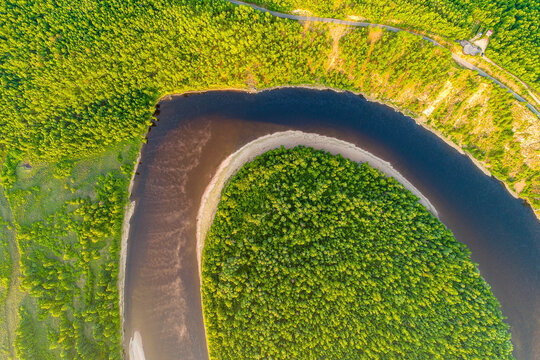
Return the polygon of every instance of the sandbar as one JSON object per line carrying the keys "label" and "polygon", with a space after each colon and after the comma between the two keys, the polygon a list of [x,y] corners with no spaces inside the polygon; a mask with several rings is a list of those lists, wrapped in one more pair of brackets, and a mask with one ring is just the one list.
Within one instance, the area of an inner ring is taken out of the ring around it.
{"label": "sandbar", "polygon": [[351,143],[335,138],[312,133],[291,130],[271,134],[260,137],[248,143],[229,156],[221,163],[211,181],[203,193],[197,217],[197,258],[199,271],[201,275],[201,263],[205,237],[212,223],[221,197],[221,192],[228,181],[244,164],[253,160],[259,155],[282,146],[288,149],[300,145],[306,146],[318,150],[323,150],[335,155],[340,154],[344,157],[358,163],[366,162],[371,166],[381,171],[386,175],[394,178],[419,199],[420,203],[434,216],[438,217],[438,213],[429,200],[388,162]]}
{"label": "sandbar", "polygon": [[132,360],[145,360],[145,356],[142,343],[142,339],[139,332],[135,330],[134,336],[130,339],[129,348],[129,359]]}

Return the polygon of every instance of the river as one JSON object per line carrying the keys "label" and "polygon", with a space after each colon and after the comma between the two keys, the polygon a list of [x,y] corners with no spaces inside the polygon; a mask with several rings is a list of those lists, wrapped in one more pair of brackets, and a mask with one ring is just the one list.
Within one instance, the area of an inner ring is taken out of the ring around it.
{"label": "river", "polygon": [[279,131],[298,130],[334,137],[354,144],[387,161],[427,197],[437,210],[440,219],[471,251],[473,260],[501,303],[503,313],[511,329],[517,360],[540,359],[540,225],[529,206],[511,196],[500,182],[484,174],[466,157],[409,118],[386,106],[368,101],[357,95],[323,90],[285,88],[253,94],[231,91],[222,91],[165,97],[160,103],[157,126],[151,128],[141,154],[141,161],[134,182],[132,197],[136,204],[129,235],[125,290],[125,348],[136,330],[140,333],[146,359],[208,359],[203,325],[196,251],[196,218],[202,194],[221,162],[240,147],[261,136]]}

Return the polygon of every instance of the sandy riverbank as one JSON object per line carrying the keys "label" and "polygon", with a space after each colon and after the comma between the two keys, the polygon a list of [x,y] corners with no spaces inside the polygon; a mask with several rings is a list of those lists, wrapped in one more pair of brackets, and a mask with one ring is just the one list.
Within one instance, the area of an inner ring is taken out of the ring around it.
{"label": "sandy riverbank", "polygon": [[127,256],[127,242],[129,234],[130,225],[130,221],[135,209],[136,205],[136,201],[129,201],[125,208],[124,219],[122,226],[122,233],[121,248],[119,270],[118,282],[119,296],[119,305],[121,317],[121,321],[123,324],[124,304],[124,296],[125,276]]}
{"label": "sandy riverbank", "polygon": [[[121,241],[121,245],[119,265],[119,272],[117,285],[119,293],[119,302],[120,320],[122,327],[122,343],[124,347],[125,328],[124,323],[124,301],[125,279],[127,256],[127,251],[131,217],[133,216],[137,202],[128,200],[128,202],[125,207],[124,214],[124,218],[122,226]],[[132,175],[128,189],[128,199],[131,195],[134,183],[135,175],[137,171],[141,156],[141,151],[140,149],[137,157]],[[138,332],[134,335],[138,336],[138,340],[141,344],[140,349],[141,349],[142,357],[131,357],[131,344],[133,337],[130,341],[130,351],[129,360],[144,360],[144,354],[142,351],[142,341]]]}
{"label": "sandy riverbank", "polygon": [[340,154],[344,157],[359,163],[368,162],[370,166],[379,169],[388,176],[394,177],[407,189],[419,198],[420,203],[426,207],[433,215],[438,217],[437,211],[427,198],[396,170],[389,163],[358,147],[353,144],[334,138],[311,133],[291,130],[272,134],[261,137],[247,144],[225,159],[220,165],[211,181],[207,187],[202,197],[197,218],[197,257],[199,270],[201,274],[201,260],[205,237],[212,223],[221,195],[222,190],[228,180],[232,176],[246,163],[258,156],[268,151],[279,147],[292,148],[298,145],[302,145],[326,151],[334,155]]}

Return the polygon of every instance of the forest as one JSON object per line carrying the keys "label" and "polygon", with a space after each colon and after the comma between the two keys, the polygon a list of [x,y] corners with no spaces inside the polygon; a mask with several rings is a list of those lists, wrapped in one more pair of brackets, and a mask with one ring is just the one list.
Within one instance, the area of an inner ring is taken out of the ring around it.
{"label": "forest", "polygon": [[525,106],[490,81],[457,66],[448,51],[410,34],[296,22],[280,19],[220,0],[210,1],[183,0],[33,1],[16,0],[0,2],[0,157],[0,252],[0,303],[7,311],[0,316],[0,357],[27,359],[121,358],[121,334],[117,287],[119,230],[127,197],[127,189],[137,152],[143,142],[158,99],[166,94],[225,88],[255,90],[284,85],[310,85],[349,90],[395,107],[443,136],[475,158],[540,213],[540,126],[537,118]]}
{"label": "forest", "polygon": [[225,187],[212,225],[206,238],[202,261],[202,286],[203,306],[211,359],[513,359],[508,327],[503,321],[498,302],[472,262],[467,247],[456,241],[449,230],[420,204],[417,198],[395,180],[372,168],[366,163],[358,164],[342,157],[304,147],[289,149],[281,148],[263,154],[243,166]]}
{"label": "forest", "polygon": [[306,0],[251,0],[246,2],[257,4],[275,10],[290,13],[295,10],[307,10],[318,16],[347,19],[360,19],[374,23],[394,25],[400,28],[425,31],[456,40],[471,39],[477,32],[490,30],[494,31],[485,54],[491,59],[522,79],[538,91],[540,90],[540,0],[516,0],[512,1],[498,0],[479,0],[475,1],[463,0],[444,0],[432,1],[410,0],[397,0],[390,2],[371,0],[346,0],[328,1]]}
{"label": "forest", "polygon": [[438,131],[483,163],[492,173],[540,211],[540,147],[534,135],[540,133],[538,119],[522,104],[495,84],[471,71],[458,68],[446,50],[432,45],[411,34],[381,32],[376,29],[353,29],[323,24],[300,24],[294,21],[280,19],[223,1],[175,1],[157,0],[145,3],[124,1],[71,3],[67,1],[56,5],[47,1],[17,4],[2,3],[0,12],[6,20],[0,26],[2,36],[6,39],[1,48],[1,74],[0,119],[4,131],[0,134],[3,162],[2,176],[8,179],[13,173],[13,166],[28,159],[55,161],[75,159],[100,153],[109,146],[133,139],[141,141],[151,118],[155,101],[165,94],[219,88],[259,89],[282,85],[309,84],[351,90],[392,105]]}

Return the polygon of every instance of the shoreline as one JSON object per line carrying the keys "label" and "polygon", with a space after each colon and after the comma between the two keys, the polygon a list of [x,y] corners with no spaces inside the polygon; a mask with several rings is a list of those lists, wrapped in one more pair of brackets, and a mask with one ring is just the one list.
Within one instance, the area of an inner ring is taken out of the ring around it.
{"label": "shoreline", "polygon": [[432,214],[438,218],[438,213],[429,200],[388,162],[383,160],[351,143],[335,138],[313,133],[308,133],[292,130],[279,132],[260,137],[243,146],[224,160],[219,166],[211,181],[206,188],[202,196],[197,217],[196,233],[197,243],[197,258],[200,275],[202,268],[201,264],[205,238],[214,218],[221,196],[221,192],[230,178],[246,163],[251,161],[258,156],[270,150],[283,146],[288,149],[300,145],[311,147],[317,150],[324,150],[334,155],[341,154],[343,157],[358,163],[366,162],[371,166],[381,171],[387,176],[392,177],[418,198],[420,203]]}
{"label": "shoreline", "polygon": [[322,84],[292,84],[290,85],[279,85],[263,88],[241,87],[222,87],[218,86],[214,87],[210,86],[209,88],[201,90],[179,90],[178,92],[166,93],[159,97],[156,103],[157,104],[163,99],[167,98],[169,99],[174,96],[179,96],[197,94],[202,94],[217,91],[231,91],[242,92],[250,94],[256,94],[269,91],[284,89],[303,89],[323,91],[332,91],[338,93],[349,93],[354,95],[363,97],[368,101],[377,103],[391,108],[413,119],[418,125],[420,122],[412,116],[416,115],[408,110],[399,107],[391,103],[391,99],[386,99],[390,102],[384,102],[385,99],[380,99],[374,98],[364,93],[348,89],[335,88]]}
{"label": "shoreline", "polygon": [[[118,278],[117,283],[119,294],[119,305],[121,329],[121,334],[122,348],[125,355],[125,320],[124,307],[125,285],[125,279],[127,263],[127,251],[130,227],[130,222],[136,207],[136,201],[130,201],[135,178],[140,161],[142,152],[142,146],[141,146],[138,153],[128,189],[128,200],[124,210],[124,216],[121,233],[121,241]],[[142,353],[142,340],[139,333],[135,332],[136,339],[140,344],[140,348]],[[144,352],[142,357],[133,357],[129,356],[128,358],[132,360],[137,359],[144,360]],[[131,343],[134,338],[130,338],[130,355],[131,353]]]}
{"label": "shoreline", "polygon": [[[345,89],[334,88],[320,84],[316,85],[310,84],[298,84],[294,85],[283,85],[264,88],[232,87],[212,87],[202,90],[181,90],[178,92],[162,94],[158,97],[154,106],[164,99],[171,98],[175,96],[194,94],[202,94],[215,91],[233,91],[253,94],[282,89],[293,89],[297,88],[322,91],[332,91],[338,93],[350,93],[356,96],[360,96],[371,102],[374,102],[388,107],[411,118],[417,125],[426,129],[460,153],[466,156],[474,163],[476,167],[486,175],[497,179],[514,198],[521,199],[535,211],[530,202],[526,199],[521,198],[510,186],[503,181],[494,177],[486,166],[452,141],[444,136],[441,132],[425,123],[423,117],[417,117],[412,113],[395,105],[390,102],[384,102],[383,99],[376,99],[361,92]],[[127,263],[127,249],[129,238],[130,221],[136,207],[136,201],[128,201],[125,208],[122,230],[121,248],[118,283],[120,316],[122,336],[122,347],[125,353],[126,349],[125,342],[125,316],[124,312],[125,280],[125,275]],[[199,221],[202,203],[197,218],[197,255],[198,259],[199,275],[201,274],[201,262],[202,248],[200,248],[200,232]],[[144,141],[139,151],[128,190],[128,200],[131,196],[135,177],[141,157]],[[207,193],[208,189],[214,181],[215,176],[204,192],[202,201],[206,201],[204,197],[208,197]],[[219,172],[223,164],[223,162],[217,170]],[[142,344],[142,340],[139,333],[139,340]],[[399,179],[396,180],[405,186]],[[129,341],[133,341],[132,336]]]}
{"label": "shoreline", "polygon": [[[481,171],[489,177],[493,177],[503,184],[510,194],[515,198],[522,199],[528,203],[527,199],[520,198],[518,194],[507,184],[503,181],[493,176],[493,175],[483,162],[475,158],[454,142],[446,137],[443,133],[427,124],[425,116],[418,115],[397,106],[391,103],[391,99],[381,99],[374,98],[364,93],[347,89],[341,89],[323,85],[301,84],[296,85],[283,85],[264,88],[221,87],[209,88],[205,90],[189,90],[162,95],[158,100],[156,104],[162,99],[169,98],[173,96],[196,94],[202,94],[215,91],[231,91],[242,92],[250,94],[256,94],[268,91],[283,89],[294,89],[298,88],[303,89],[323,91],[332,91],[338,93],[349,93],[356,96],[360,96],[371,102],[377,103],[389,107],[398,112],[412,119],[417,125],[422,127],[435,135],[441,140],[453,148],[461,154],[467,156],[475,165]],[[383,101],[388,100],[388,102]]]}

